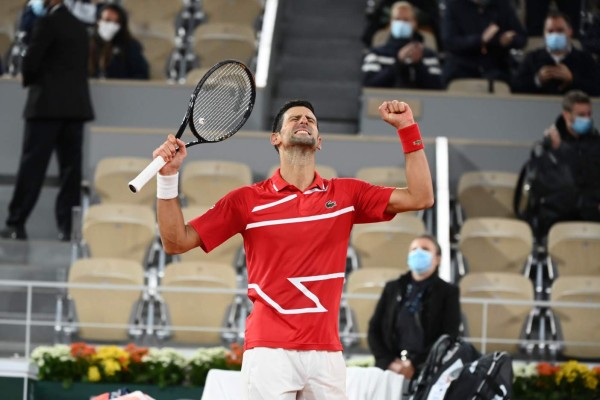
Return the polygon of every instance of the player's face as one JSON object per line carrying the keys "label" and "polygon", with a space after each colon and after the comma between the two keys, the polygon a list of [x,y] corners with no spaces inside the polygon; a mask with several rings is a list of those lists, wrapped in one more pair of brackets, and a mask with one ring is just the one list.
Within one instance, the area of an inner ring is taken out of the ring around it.
{"label": "player's face", "polygon": [[281,139],[284,144],[305,146],[313,148],[319,148],[321,141],[318,130],[316,117],[308,108],[302,107],[292,107],[284,113],[282,128],[280,133]]}

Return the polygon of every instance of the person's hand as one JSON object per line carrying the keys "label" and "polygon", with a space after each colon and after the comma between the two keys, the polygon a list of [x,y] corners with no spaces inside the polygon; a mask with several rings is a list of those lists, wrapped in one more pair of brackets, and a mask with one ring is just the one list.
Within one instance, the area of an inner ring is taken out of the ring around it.
{"label": "person's hand", "polygon": [[402,62],[408,64],[419,63],[423,56],[423,45],[418,42],[410,42],[401,48],[398,53],[398,59]]}
{"label": "person's hand", "polygon": [[166,141],[153,152],[153,158],[160,156],[166,161],[166,165],[159,171],[161,175],[173,175],[178,172],[184,159],[187,155],[187,151],[185,146],[185,142],[177,138],[173,134],[169,134]]}
{"label": "person's hand", "polygon": [[389,370],[394,372],[398,374],[400,374],[402,369],[402,361],[398,358],[397,358],[389,364],[388,369]]}
{"label": "person's hand", "polygon": [[557,150],[559,146],[561,142],[560,135],[557,129],[553,124],[552,126],[545,130],[544,132],[544,136],[549,137],[551,142],[552,148]]}
{"label": "person's hand", "polygon": [[412,379],[413,376],[415,372],[415,370],[410,360],[402,360],[404,361],[400,361],[401,367],[401,368],[399,373],[405,377],[407,379]]}
{"label": "person's hand", "polygon": [[397,129],[402,129],[415,123],[412,112],[407,103],[396,100],[391,101],[384,101],[378,109],[380,115],[383,120]]}
{"label": "person's hand", "polygon": [[557,65],[549,66],[545,66],[541,68],[538,72],[537,76],[540,82],[544,83],[550,80],[556,79],[562,81],[564,85],[570,83],[573,79],[573,74],[567,66],[563,64],[559,64]]}
{"label": "person's hand", "polygon": [[484,44],[486,44],[498,33],[499,29],[500,29],[498,25],[494,23],[492,23],[483,31],[481,39]]}
{"label": "person's hand", "polygon": [[502,47],[507,47],[511,45],[513,40],[516,35],[515,31],[510,30],[505,32],[501,35],[499,40]]}

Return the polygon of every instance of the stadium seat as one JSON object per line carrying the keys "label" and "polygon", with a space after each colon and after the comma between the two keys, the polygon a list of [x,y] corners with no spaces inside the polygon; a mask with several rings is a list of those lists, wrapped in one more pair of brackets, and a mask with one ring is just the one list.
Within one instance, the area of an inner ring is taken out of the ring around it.
{"label": "stadium seat", "polygon": [[257,17],[261,14],[263,7],[263,2],[260,0],[202,0],[202,10],[205,14],[208,23],[230,23],[249,26],[254,26]]}
{"label": "stadium seat", "polygon": [[167,34],[152,31],[150,32],[135,32],[136,38],[143,44],[143,52],[150,66],[150,79],[165,81],[167,80],[167,67],[168,61],[175,44],[175,39],[174,32]]}
{"label": "stadium seat", "polygon": [[[228,312],[234,301],[235,293],[198,293],[167,291],[161,291],[161,295],[168,309],[172,340],[181,343],[216,345],[221,344],[222,333],[219,329],[230,326]],[[181,287],[186,288],[225,289],[236,289],[236,276],[234,270],[228,266],[220,263],[198,262],[171,263],[166,267],[162,284],[163,288]],[[172,327],[205,328],[206,331],[178,330]],[[192,305],[205,305],[200,307]]]}
{"label": "stadium seat", "polygon": [[246,163],[228,161],[214,160],[190,161],[183,169],[181,177],[181,190],[184,196],[188,206],[203,206],[210,207],[215,204],[218,200],[232,190],[252,183],[252,171]]}
{"label": "stadium seat", "polygon": [[[369,268],[355,270],[348,276],[346,289],[346,293],[350,295],[372,295],[376,297],[371,299],[363,298],[347,298],[347,303],[352,311],[352,324],[349,326],[353,330],[349,333],[356,333],[367,336],[369,321],[374,313],[375,307],[386,283],[391,280],[397,279],[403,271],[398,270],[398,268]],[[359,347],[364,349],[368,349],[367,337],[361,337]]]}
{"label": "stadium seat", "polygon": [[378,166],[376,167],[364,167],[359,169],[356,173],[356,178],[360,179],[375,185],[394,187],[406,187],[407,185],[405,169],[403,167],[389,166]]}
{"label": "stadium seat", "polygon": [[505,82],[497,80],[493,81],[490,88],[490,81],[482,78],[464,79],[455,79],[450,82],[447,88],[447,92],[465,93],[472,94],[476,93],[483,94],[506,95],[510,95],[510,86]]}
{"label": "stadium seat", "polygon": [[[193,249],[180,255],[179,256],[182,262],[192,262],[196,261],[203,262],[216,262],[228,265],[232,267],[235,266],[240,251],[243,245],[243,239],[241,235],[237,234],[207,254],[202,249],[198,248]],[[184,219],[187,222],[194,218],[203,214],[208,211],[209,207],[190,206],[182,208]]]}
{"label": "stadium seat", "polygon": [[[11,33],[15,31],[18,24],[18,20],[19,16],[26,4],[25,0],[2,0],[0,3],[0,28],[4,27],[5,30],[9,30]],[[5,53],[3,51],[2,55],[3,57]]]}
{"label": "stadium seat", "polygon": [[134,157],[112,157],[102,159],[97,165],[95,172],[93,184],[95,192],[99,197],[101,203],[114,203],[137,204],[153,207],[155,203],[156,195],[156,180],[152,179],[147,183],[143,191],[133,194],[128,187],[128,182],[147,166],[149,162],[148,158]]}
{"label": "stadium seat", "polygon": [[186,84],[194,85],[195,86],[206,73],[210,68],[211,67],[206,67],[204,68],[194,68],[187,72],[185,80],[186,80]]}
{"label": "stadium seat", "polygon": [[600,276],[600,223],[592,222],[561,222],[553,225],[550,229],[548,236],[548,248],[549,262],[555,272],[560,276],[583,275],[591,275]]}
{"label": "stadium seat", "polygon": [[362,268],[383,267],[394,268],[398,271],[405,269],[410,243],[419,235],[426,233],[425,225],[419,217],[406,213],[400,214],[390,221],[368,224],[358,224],[354,226],[352,233],[350,242],[352,247],[356,252],[359,260],[359,266]]}
{"label": "stadium seat", "polygon": [[127,204],[94,204],[88,209],[83,218],[82,236],[92,258],[116,258],[132,260],[144,264],[146,254],[152,242],[155,238],[156,226],[154,213],[150,208]]}
{"label": "stadium seat", "polygon": [[[320,174],[322,178],[327,179],[336,178],[339,176],[337,170],[333,167],[328,165],[318,164],[315,167],[316,171]],[[278,164],[271,167],[266,178],[270,178],[276,171],[281,165]]]}
{"label": "stadium seat", "polygon": [[492,171],[473,171],[462,174],[459,180],[457,192],[459,203],[465,213],[465,218],[478,217],[490,217],[511,218],[515,217],[513,209],[513,199],[518,177],[515,173]]}
{"label": "stadium seat", "polygon": [[[600,358],[600,310],[596,308],[585,308],[573,306],[561,306],[552,306],[553,315],[557,320],[557,325],[561,334],[558,340],[562,339],[561,348],[562,355],[566,357],[587,358]],[[600,275],[583,276],[561,276],[556,279],[552,286],[551,300],[555,302],[572,302],[600,305]],[[580,345],[570,344],[567,342],[587,342],[591,345]]]}
{"label": "stadium seat", "polygon": [[[142,296],[142,289],[136,290],[132,289],[119,290],[117,285],[129,285],[142,286],[144,282],[144,271],[142,266],[139,262],[128,260],[109,258],[90,258],[76,260],[70,267],[68,279],[68,284],[105,284],[114,285],[116,289],[69,288],[68,293],[74,304],[78,323],[87,324],[129,324]],[[80,326],[77,330],[79,337],[86,340],[119,340],[123,341],[129,338],[129,328],[106,328],[90,326]]]}
{"label": "stadium seat", "polygon": [[178,13],[182,10],[184,3],[182,0],[171,0],[167,1],[161,0],[124,0],[123,5],[130,15],[130,23],[131,29],[136,35],[140,33],[150,33],[168,35],[173,35],[175,31],[175,20]]}
{"label": "stadium seat", "polygon": [[[515,354],[522,343],[493,343],[494,339],[507,340],[516,340],[523,339],[523,333],[531,332],[530,327],[533,308],[529,305],[501,304],[489,304],[486,310],[482,304],[465,303],[464,300],[461,304],[461,309],[465,319],[467,337],[477,340],[482,339],[484,318],[487,322],[485,328],[485,336],[491,341],[486,344],[485,352],[500,351],[507,351]],[[459,285],[462,300],[470,298],[483,299],[529,301],[534,301],[534,293],[531,281],[526,276],[510,273],[486,272],[484,273],[469,273],[460,280]],[[483,351],[481,343],[474,341],[473,343],[479,351]]]}
{"label": "stadium seat", "polygon": [[462,255],[467,261],[468,273],[477,272],[508,272],[528,275],[532,260],[531,256],[533,243],[532,232],[528,224],[520,220],[503,218],[468,218],[462,226],[460,233],[459,247]]}
{"label": "stadium seat", "polygon": [[194,37],[194,50],[200,59],[200,67],[207,68],[212,66],[220,61],[227,59],[236,59],[248,65],[255,56],[257,46],[255,33],[253,28],[249,26],[229,23],[203,23],[195,30]]}

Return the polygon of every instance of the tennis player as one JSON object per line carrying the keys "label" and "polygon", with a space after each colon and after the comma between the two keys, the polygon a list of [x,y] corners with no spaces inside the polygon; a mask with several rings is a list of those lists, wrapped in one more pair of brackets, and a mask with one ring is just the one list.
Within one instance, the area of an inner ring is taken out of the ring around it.
{"label": "tennis player", "polygon": [[162,243],[167,253],[178,254],[197,247],[209,252],[235,234],[242,233],[247,260],[248,295],[253,304],[252,312],[247,319],[242,370],[242,393],[244,399],[318,399],[329,400],[346,399],[346,370],[338,329],[338,317],[346,263],[346,255],[351,229],[354,224],[391,220],[398,213],[429,208],[434,204],[432,181],[419,129],[407,104],[396,100],[384,102],[379,108],[380,117],[397,130],[404,151],[407,183],[407,188],[380,187],[352,178],[323,179],[315,169],[315,156],[322,143],[313,106],[308,101],[296,100],[285,104],[275,118],[270,140],[280,157],[280,167],[268,180],[234,190],[226,195],[204,214],[186,223],[183,218],[178,199],[178,172],[187,154],[184,143],[172,135],[152,153],[154,157],[161,156],[168,162],[158,174],[157,211]]}

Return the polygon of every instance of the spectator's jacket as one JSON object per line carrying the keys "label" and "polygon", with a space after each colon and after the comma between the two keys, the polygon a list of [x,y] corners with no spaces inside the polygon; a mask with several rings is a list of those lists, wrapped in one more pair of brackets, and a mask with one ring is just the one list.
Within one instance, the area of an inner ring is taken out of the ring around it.
{"label": "spectator's jacket", "polygon": [[570,84],[565,86],[562,81],[553,80],[546,83],[542,86],[536,83],[536,75],[543,66],[547,66],[556,65],[556,62],[546,48],[539,48],[528,53],[522,62],[513,80],[513,92],[521,93],[544,94],[560,95],[575,89],[581,90],[591,96],[600,96],[600,67],[589,53],[572,47],[570,52],[560,62],[569,68],[573,75],[573,80]]}
{"label": "spectator's jacket", "polygon": [[[409,354],[408,357],[417,370],[425,360],[431,347],[442,334],[448,334],[454,337],[458,336],[461,317],[460,313],[459,290],[457,286],[447,283],[436,275],[429,278],[433,280],[426,294],[423,298],[423,306],[419,314],[419,318],[424,334],[424,344],[427,351],[422,354]],[[385,370],[394,359],[400,356],[401,349],[396,330],[396,319],[399,313],[402,298],[406,295],[407,287],[411,280],[410,272],[401,275],[399,279],[387,282],[369,324],[368,335],[368,341],[370,349],[375,358],[375,366]]]}
{"label": "spectator's jacket", "polygon": [[[487,77],[491,76],[498,77],[504,76],[509,80],[510,62],[510,48],[523,48],[527,40],[525,31],[514,10],[507,0],[493,0],[486,7],[476,4],[471,0],[448,0],[442,26],[442,38],[446,54],[444,77],[447,82],[458,76]],[[482,42],[482,35],[485,29],[492,23],[498,24],[500,30],[484,48]],[[516,35],[508,48],[500,45],[500,38],[503,33],[508,31],[515,31]],[[466,69],[471,73],[465,74]]]}
{"label": "spectator's jacket", "polygon": [[424,48],[422,58],[419,63],[408,64],[398,60],[397,54],[400,49],[412,41],[417,41],[422,42],[422,36],[416,32],[411,39],[397,39],[390,36],[385,45],[378,47],[371,48],[368,54],[364,58],[362,67],[363,75],[363,86],[370,87],[410,88],[421,89],[442,89],[441,74],[441,69],[438,57],[436,52],[428,48]]}

